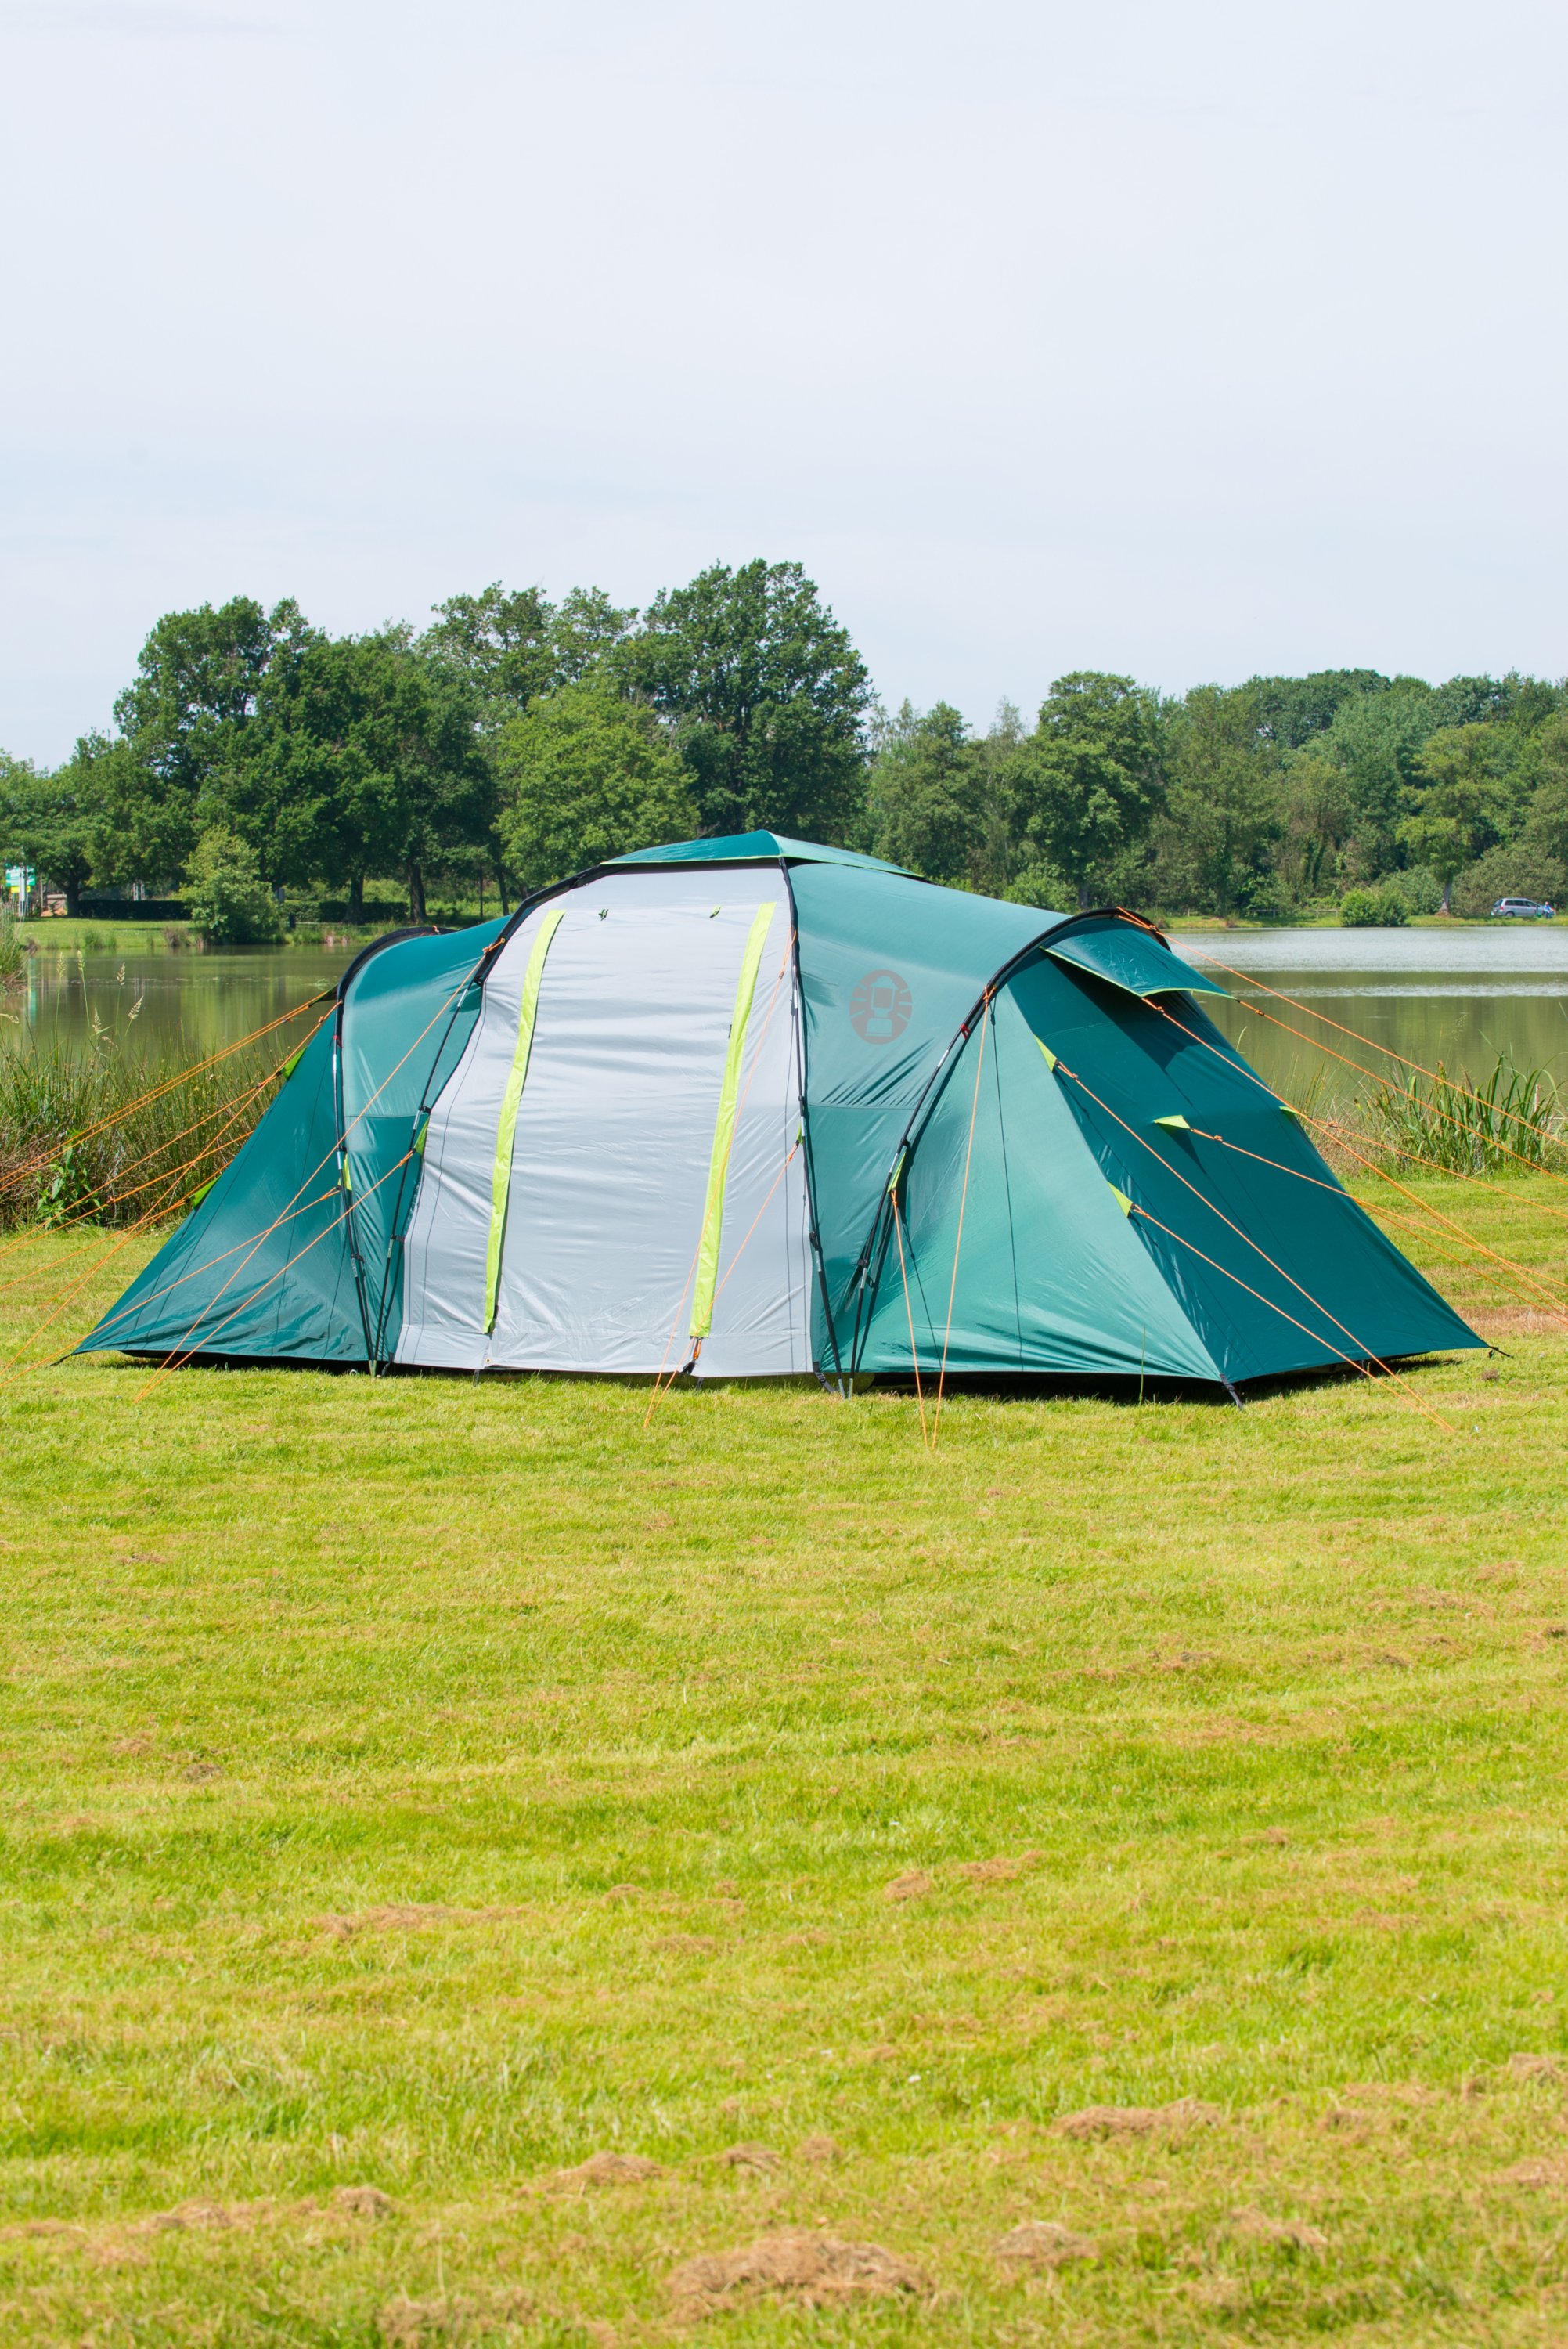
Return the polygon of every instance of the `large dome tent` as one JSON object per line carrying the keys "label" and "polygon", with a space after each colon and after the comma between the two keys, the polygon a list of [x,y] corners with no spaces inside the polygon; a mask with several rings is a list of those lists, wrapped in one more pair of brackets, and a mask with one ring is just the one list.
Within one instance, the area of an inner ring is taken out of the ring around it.
{"label": "large dome tent", "polygon": [[1295,1118],[1203,1014],[1202,997],[1223,992],[1125,911],[1059,915],[944,888],[867,856],[758,833],[642,850],[541,894],[507,920],[454,935],[401,935],[366,950],[246,1146],[84,1343],[84,1350],[186,1359],[701,1377],[1066,1377],[1196,1381],[1222,1392],[1258,1379],[1481,1344],[1336,1180]]}

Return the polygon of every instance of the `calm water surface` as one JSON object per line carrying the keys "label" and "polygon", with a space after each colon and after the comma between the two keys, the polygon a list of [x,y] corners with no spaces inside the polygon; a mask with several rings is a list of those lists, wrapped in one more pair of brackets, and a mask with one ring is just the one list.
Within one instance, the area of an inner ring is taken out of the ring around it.
{"label": "calm water surface", "polygon": [[[1568,927],[1522,925],[1504,929],[1191,931],[1171,935],[1171,945],[1241,999],[1227,1005],[1205,999],[1218,1023],[1265,1078],[1284,1092],[1295,1093],[1314,1081],[1348,1089],[1361,1081],[1335,1053],[1382,1073],[1397,1073],[1395,1064],[1327,1025],[1331,1020],[1426,1066],[1487,1074],[1505,1050],[1521,1067],[1545,1068],[1568,1089]],[[1255,978],[1276,995],[1246,988]],[[1300,1010],[1276,998],[1293,997]]]}
{"label": "calm water surface", "polygon": [[[1271,1082],[1291,1092],[1317,1076],[1345,1085],[1357,1080],[1331,1052],[1382,1069],[1388,1064],[1312,1015],[1320,1014],[1427,1065],[1488,1072],[1503,1049],[1522,1066],[1546,1067],[1568,1087],[1568,927],[1523,926],[1504,929],[1188,931],[1173,935],[1172,947],[1248,1000],[1211,1004],[1219,1023]],[[126,1049],[157,1061],[171,1050],[197,1058],[249,1032],[336,981],[350,952],[284,947],[221,953],[150,951],[125,956],[40,951],[23,987],[0,999],[0,1038]],[[1244,985],[1251,978],[1295,999],[1303,1010]]]}
{"label": "calm water surface", "polygon": [[352,954],[280,946],[227,952],[156,951],[123,956],[42,950],[31,959],[24,985],[0,999],[0,1040],[18,1040],[24,1033],[38,1046],[118,1048],[157,1062],[171,1053],[195,1060],[246,1035],[335,983]]}

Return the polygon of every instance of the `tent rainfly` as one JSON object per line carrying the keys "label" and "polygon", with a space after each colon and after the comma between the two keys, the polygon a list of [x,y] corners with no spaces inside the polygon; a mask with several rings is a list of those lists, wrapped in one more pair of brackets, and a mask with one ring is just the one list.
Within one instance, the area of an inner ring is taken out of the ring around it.
{"label": "tent rainfly", "polygon": [[1291,1113],[1202,1012],[1201,998],[1222,991],[1120,910],[1062,916],[942,888],[871,858],[758,833],[641,851],[543,894],[507,920],[454,935],[401,934],[365,951],[246,1145],[83,1345],[153,1357],[712,1377],[929,1373],[1177,1379],[1233,1389],[1248,1380],[1481,1344],[1341,1186]]}

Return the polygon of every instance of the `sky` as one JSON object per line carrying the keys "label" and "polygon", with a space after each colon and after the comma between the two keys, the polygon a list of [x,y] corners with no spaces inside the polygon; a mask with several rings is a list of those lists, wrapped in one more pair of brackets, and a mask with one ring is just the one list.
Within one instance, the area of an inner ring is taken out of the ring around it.
{"label": "sky", "polygon": [[1004,695],[1031,712],[1057,674],[1082,666],[1126,671],[1162,688],[1342,664],[1419,673],[1568,669],[1568,305],[1564,299],[1568,16],[1556,0],[0,0],[0,745],[47,763],[109,712],[159,613],[237,594],[296,598],[320,626],[358,631],[488,583],[598,585],[636,605],[715,561],[799,559],[856,639],[885,701],[949,699],[982,726]]}

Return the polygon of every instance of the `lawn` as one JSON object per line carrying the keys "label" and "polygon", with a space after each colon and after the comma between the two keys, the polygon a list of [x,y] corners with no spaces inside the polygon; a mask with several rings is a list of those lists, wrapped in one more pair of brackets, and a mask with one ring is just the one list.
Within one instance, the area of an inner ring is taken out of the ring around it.
{"label": "lawn", "polygon": [[[667,1396],[589,1381],[495,1382],[12,1364],[1,1391],[5,1584],[0,2342],[59,2344],[829,2343],[1559,2343],[1568,2336],[1568,1986],[1563,1814],[1568,1744],[1568,1329],[1443,1259],[1426,1260],[1507,1355],[1449,1359],[1398,1385],[1347,1376],[1229,1406],[1080,1398],[950,1401],[930,1452],[910,1397],[735,1389]],[[1568,1185],[1545,1179],[1424,1192],[1568,1298]],[[0,1242],[9,1356],[68,1278],[105,1302],[146,1249],[94,1234]]]}

